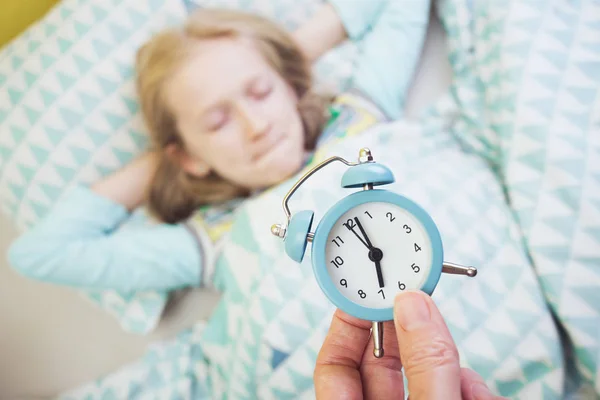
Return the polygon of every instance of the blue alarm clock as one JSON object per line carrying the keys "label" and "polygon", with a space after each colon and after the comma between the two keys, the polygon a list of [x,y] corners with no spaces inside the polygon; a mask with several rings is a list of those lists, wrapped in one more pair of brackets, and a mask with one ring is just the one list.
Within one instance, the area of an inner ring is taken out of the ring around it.
{"label": "blue alarm clock", "polygon": [[[286,225],[275,224],[270,228],[273,234],[284,239],[285,250],[288,256],[299,263],[303,260],[308,243],[312,241],[312,265],[317,282],[325,294],[336,307],[355,317],[373,322],[374,352],[376,357],[383,357],[383,321],[393,320],[393,302],[397,293],[410,289],[421,290],[431,295],[439,281],[442,272],[475,277],[477,269],[443,261],[443,244],[436,224],[426,211],[413,201],[396,193],[374,187],[394,183],[394,177],[390,169],[374,160],[370,150],[364,147],[359,153],[358,162],[350,162],[340,157],[331,157],[317,165],[300,178],[283,199],[283,206],[287,221]],[[359,189],[340,200],[327,211],[312,233],[314,212],[309,210],[299,211],[292,216],[288,206],[288,201],[295,191],[311,176],[320,169],[336,160],[349,166],[341,180],[342,187]]]}

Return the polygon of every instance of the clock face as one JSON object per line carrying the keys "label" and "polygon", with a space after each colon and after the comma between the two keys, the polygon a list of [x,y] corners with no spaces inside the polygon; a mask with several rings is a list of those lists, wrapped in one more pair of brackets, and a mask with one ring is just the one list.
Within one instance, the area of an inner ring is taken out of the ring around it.
{"label": "clock face", "polygon": [[326,268],[333,284],[345,298],[361,306],[375,309],[392,307],[395,295],[400,292],[411,289],[420,289],[430,272],[432,263],[432,248],[430,240],[425,229],[418,219],[404,209],[392,203],[384,202],[368,202],[355,206],[343,214],[334,224],[330,232],[325,246]]}

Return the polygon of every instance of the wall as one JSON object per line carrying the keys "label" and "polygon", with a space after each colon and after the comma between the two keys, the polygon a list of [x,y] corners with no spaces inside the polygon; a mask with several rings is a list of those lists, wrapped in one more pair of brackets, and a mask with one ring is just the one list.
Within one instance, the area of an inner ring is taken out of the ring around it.
{"label": "wall", "polygon": [[0,0],[0,48],[24,30],[31,24],[45,14],[59,0]]}

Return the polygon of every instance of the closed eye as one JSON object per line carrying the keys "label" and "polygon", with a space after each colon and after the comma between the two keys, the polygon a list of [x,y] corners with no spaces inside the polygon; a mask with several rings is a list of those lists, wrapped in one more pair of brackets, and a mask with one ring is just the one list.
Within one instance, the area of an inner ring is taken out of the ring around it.
{"label": "closed eye", "polygon": [[265,98],[273,91],[273,86],[271,82],[262,78],[261,80],[255,81],[251,86],[249,92],[252,97],[260,100]]}
{"label": "closed eye", "polygon": [[211,132],[217,131],[226,125],[230,118],[230,114],[228,109],[224,107],[220,107],[209,112],[205,117],[205,126],[208,131]]}

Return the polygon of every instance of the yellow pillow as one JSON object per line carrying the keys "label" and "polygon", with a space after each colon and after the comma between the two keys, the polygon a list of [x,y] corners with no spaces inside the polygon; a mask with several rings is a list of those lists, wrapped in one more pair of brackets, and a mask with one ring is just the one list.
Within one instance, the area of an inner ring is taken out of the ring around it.
{"label": "yellow pillow", "polygon": [[41,17],[55,4],[60,0],[0,0],[0,48],[28,27],[32,23]]}

